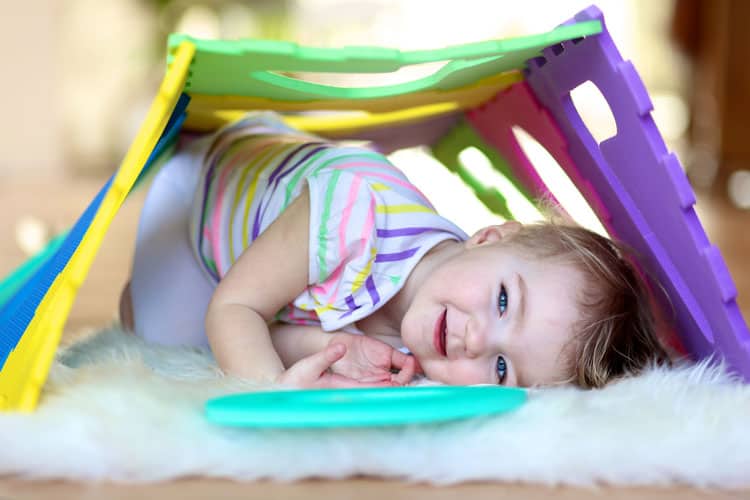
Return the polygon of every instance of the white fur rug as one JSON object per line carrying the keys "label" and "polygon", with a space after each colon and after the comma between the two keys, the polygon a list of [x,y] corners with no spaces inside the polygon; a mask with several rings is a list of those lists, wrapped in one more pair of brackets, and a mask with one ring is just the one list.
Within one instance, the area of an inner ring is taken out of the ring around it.
{"label": "white fur rug", "polygon": [[151,346],[112,327],[61,352],[52,369],[37,412],[30,415],[0,413],[0,475],[13,474],[27,477],[138,482],[164,480],[185,476],[207,476],[247,480],[263,478],[290,480],[314,477],[335,478],[363,475],[447,484],[474,480],[519,481],[548,484],[687,485],[730,488],[750,486],[750,386],[738,383],[720,369],[699,365],[670,370],[656,370],[598,391],[559,388],[536,391],[519,411],[508,415],[440,424],[394,428],[299,431],[260,431],[214,427],[203,419],[202,408],[205,399],[230,392],[253,389],[219,375],[211,357],[202,351]]}

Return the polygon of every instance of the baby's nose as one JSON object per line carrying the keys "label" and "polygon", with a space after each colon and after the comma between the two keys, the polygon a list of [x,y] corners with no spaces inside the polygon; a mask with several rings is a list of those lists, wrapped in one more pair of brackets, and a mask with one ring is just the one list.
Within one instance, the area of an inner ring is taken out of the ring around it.
{"label": "baby's nose", "polygon": [[466,323],[465,342],[465,351],[468,358],[475,358],[481,356],[485,350],[486,336],[484,326],[478,321],[472,319]]}

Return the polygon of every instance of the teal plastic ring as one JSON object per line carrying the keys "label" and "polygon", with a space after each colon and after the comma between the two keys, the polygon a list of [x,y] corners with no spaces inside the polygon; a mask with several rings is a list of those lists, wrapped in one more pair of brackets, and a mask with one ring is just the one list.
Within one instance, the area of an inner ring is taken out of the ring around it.
{"label": "teal plastic ring", "polygon": [[514,410],[526,401],[527,393],[525,389],[486,385],[488,386],[416,386],[392,388],[289,390],[233,394],[209,400],[205,405],[205,415],[210,422],[224,426],[267,428],[313,428],[391,426],[439,422],[498,414]]}

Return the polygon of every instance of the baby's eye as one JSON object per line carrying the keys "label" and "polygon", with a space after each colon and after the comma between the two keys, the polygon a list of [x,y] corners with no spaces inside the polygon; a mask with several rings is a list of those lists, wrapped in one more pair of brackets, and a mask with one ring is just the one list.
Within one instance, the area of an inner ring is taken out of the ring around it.
{"label": "baby's eye", "polygon": [[508,302],[507,292],[503,284],[501,286],[500,291],[498,299],[498,309],[500,317],[504,315],[507,309]]}
{"label": "baby's eye", "polygon": [[503,356],[498,356],[496,364],[496,370],[498,378],[498,385],[502,385],[507,375],[507,366],[506,361]]}

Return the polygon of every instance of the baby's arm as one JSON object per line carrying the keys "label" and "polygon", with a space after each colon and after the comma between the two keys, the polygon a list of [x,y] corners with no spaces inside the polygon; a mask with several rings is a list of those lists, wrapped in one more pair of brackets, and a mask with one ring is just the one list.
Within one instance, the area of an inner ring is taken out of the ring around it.
{"label": "baby's arm", "polygon": [[333,339],[333,334],[324,331],[319,326],[311,325],[296,325],[278,322],[269,325],[272,342],[282,362],[286,367],[291,366],[298,361],[314,353],[325,349]]}
{"label": "baby's arm", "polygon": [[227,373],[244,378],[272,381],[277,380],[286,370],[270,339],[268,323],[279,310],[302,292],[307,285],[308,270],[309,194],[305,188],[301,194],[242,254],[219,283],[211,299],[206,316],[206,329],[209,343],[220,367]]}
{"label": "baby's arm", "polygon": [[[302,331],[302,327],[275,328],[273,343],[268,325],[275,313],[300,294],[308,284],[309,193],[306,189],[242,254],[219,283],[209,304],[206,316],[206,329],[209,343],[221,369],[228,374],[249,379],[281,382],[295,385],[341,387],[365,385],[386,385],[407,383],[414,375],[414,360],[381,341],[363,336],[342,333],[328,334],[319,329]],[[399,370],[398,374],[391,373],[392,369]]]}

